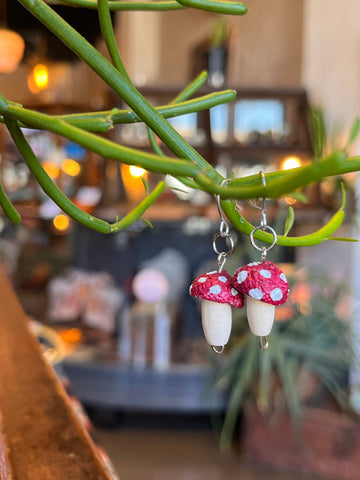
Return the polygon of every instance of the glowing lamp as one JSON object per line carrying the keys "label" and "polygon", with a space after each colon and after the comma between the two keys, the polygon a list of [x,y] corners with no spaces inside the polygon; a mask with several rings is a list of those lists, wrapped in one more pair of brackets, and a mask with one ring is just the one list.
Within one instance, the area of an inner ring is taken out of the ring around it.
{"label": "glowing lamp", "polygon": [[295,157],[288,157],[283,161],[281,169],[283,170],[287,170],[300,167],[301,166],[301,162],[299,158],[294,156]]}
{"label": "glowing lamp", "polygon": [[124,187],[127,199],[130,204],[139,202],[144,196],[145,192],[143,180],[147,178],[147,172],[143,169],[136,166],[132,166],[121,164],[121,174]]}
{"label": "glowing lamp", "polygon": [[129,167],[129,171],[132,176],[135,177],[142,177],[140,176],[144,175],[145,171],[143,168],[135,166],[134,167],[133,165]]}
{"label": "glowing lamp", "polygon": [[0,73],[11,73],[15,71],[19,64],[23,56],[25,47],[25,43],[23,39],[20,35],[13,31],[4,28],[0,28]]}
{"label": "glowing lamp", "polygon": [[45,65],[41,64],[36,64],[31,71],[28,76],[28,85],[29,89],[32,93],[36,94],[48,87],[49,79],[49,73],[48,69]]}
{"label": "glowing lamp", "polygon": [[55,179],[59,176],[59,170],[58,166],[54,163],[49,161],[44,161],[42,164],[43,167],[46,172],[50,177],[50,178],[54,180]]}
{"label": "glowing lamp", "polygon": [[285,197],[284,200],[285,201],[287,205],[291,206],[295,204],[296,203],[296,199],[295,199],[291,197]]}
{"label": "glowing lamp", "polygon": [[60,232],[65,232],[68,230],[70,223],[69,217],[63,214],[58,214],[53,220],[53,224],[57,231],[58,230]]}
{"label": "glowing lamp", "polygon": [[66,160],[65,158],[61,164],[61,168],[63,172],[70,176],[76,176],[80,173],[81,169],[81,167],[79,163],[72,159],[68,158]]}

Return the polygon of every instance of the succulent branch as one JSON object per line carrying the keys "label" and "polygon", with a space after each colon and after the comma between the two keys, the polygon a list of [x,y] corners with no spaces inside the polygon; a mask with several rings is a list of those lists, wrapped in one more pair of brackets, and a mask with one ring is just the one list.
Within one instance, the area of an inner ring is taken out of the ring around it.
{"label": "succulent branch", "polygon": [[[42,188],[59,206],[75,220],[101,232],[108,233],[124,228],[143,214],[146,208],[152,204],[165,188],[163,181],[124,219],[111,225],[80,210],[62,193],[46,173],[23,135],[21,128],[26,127],[47,130],[70,140],[104,157],[127,164],[139,166],[151,172],[173,175],[186,185],[221,197],[223,210],[232,224],[247,235],[254,228],[237,211],[233,202],[237,199],[276,198],[289,194],[314,182],[318,182],[327,177],[360,170],[360,157],[347,158],[346,152],[338,151],[320,159],[322,150],[318,148],[316,161],[299,168],[266,174],[266,188],[258,175],[235,179],[225,182],[223,177],[172,127],[167,118],[207,109],[234,100],[236,92],[227,90],[189,99],[206,82],[206,72],[202,73],[169,104],[159,107],[152,106],[134,86],[125,69],[116,44],[110,13],[116,10],[168,10],[189,7],[219,13],[244,15],[248,8],[240,2],[211,0],[186,0],[172,1],[126,2],[103,0],[64,0],[60,1],[28,0],[17,0],[25,7],[81,59],[129,106],[128,110],[115,109],[101,112],[91,112],[66,115],[49,115],[30,110],[0,95],[0,121],[6,125],[20,152]],[[111,58],[111,63],[52,9],[51,4],[60,4],[97,9],[102,32]],[[120,145],[100,135],[112,129],[115,124],[142,122],[148,127],[150,143],[155,153],[149,153]],[[278,243],[282,245],[302,246],[317,244],[332,236],[344,217],[344,209],[342,205],[339,210],[323,228],[309,235],[298,237],[280,236]],[[0,202],[6,215],[17,223],[20,217],[1,188]],[[173,152],[173,156],[165,155],[155,141],[155,134]],[[265,242],[272,242],[272,236],[259,230],[256,237]]]}

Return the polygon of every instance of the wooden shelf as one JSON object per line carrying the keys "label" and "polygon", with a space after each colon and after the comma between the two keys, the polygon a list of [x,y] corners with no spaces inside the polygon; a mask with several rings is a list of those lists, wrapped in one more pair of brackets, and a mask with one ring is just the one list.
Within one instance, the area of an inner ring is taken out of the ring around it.
{"label": "wooden shelf", "polygon": [[214,373],[207,366],[187,365],[183,364],[173,365],[167,370],[156,370],[152,368],[139,369],[123,366],[119,362],[91,361],[79,361],[70,357],[64,361],[64,369],[72,385],[75,395],[86,405],[100,408],[149,411],[192,413],[202,413],[216,411],[223,411],[225,407],[225,395],[212,389],[207,392],[206,389]]}

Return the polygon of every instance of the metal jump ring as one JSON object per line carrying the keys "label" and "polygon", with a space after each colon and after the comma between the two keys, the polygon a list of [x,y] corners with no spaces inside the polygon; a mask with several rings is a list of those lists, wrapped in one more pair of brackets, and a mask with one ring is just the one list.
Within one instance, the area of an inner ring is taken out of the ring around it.
{"label": "metal jump ring", "polygon": [[268,341],[267,336],[261,336],[260,338],[259,336],[259,341],[260,349],[263,351],[267,349],[269,345]]}
{"label": "metal jump ring", "polygon": [[[266,225],[264,226],[259,226],[255,228],[254,228],[250,234],[250,240],[251,244],[256,250],[266,254],[268,252],[273,249],[277,242],[277,235],[275,231],[272,227]],[[267,230],[272,234],[274,238],[272,244],[267,247],[263,247],[265,246],[260,247],[256,244],[254,239],[254,235],[258,230],[262,230],[263,231]]]}
{"label": "metal jump ring", "polygon": [[225,346],[224,348],[224,344],[223,346],[218,346],[220,347],[212,345],[211,344],[211,348],[216,354],[220,354],[223,353]]}
{"label": "metal jump ring", "polygon": [[[233,252],[234,248],[234,241],[230,235],[223,235],[219,232],[215,234],[213,238],[213,245],[212,243],[213,249],[217,255],[224,254],[226,255],[226,258]],[[227,244],[229,248],[229,251],[227,252],[221,252],[217,249],[216,245],[216,241],[219,237],[224,238],[225,238]]]}

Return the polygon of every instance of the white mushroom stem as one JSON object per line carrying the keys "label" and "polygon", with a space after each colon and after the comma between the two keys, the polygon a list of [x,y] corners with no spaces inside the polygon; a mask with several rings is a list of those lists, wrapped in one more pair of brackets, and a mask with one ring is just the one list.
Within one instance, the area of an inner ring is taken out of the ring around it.
{"label": "white mushroom stem", "polygon": [[245,294],[245,299],[247,314],[248,321],[251,332],[255,335],[260,337],[267,336],[271,331],[273,325],[275,313],[275,306],[255,299]]}
{"label": "white mushroom stem", "polygon": [[232,323],[232,318],[231,305],[224,303],[218,303],[207,300],[202,300],[202,324],[205,337],[208,344],[212,346],[224,346],[228,341],[230,336]]}

